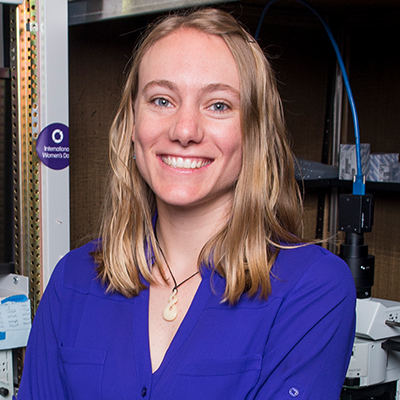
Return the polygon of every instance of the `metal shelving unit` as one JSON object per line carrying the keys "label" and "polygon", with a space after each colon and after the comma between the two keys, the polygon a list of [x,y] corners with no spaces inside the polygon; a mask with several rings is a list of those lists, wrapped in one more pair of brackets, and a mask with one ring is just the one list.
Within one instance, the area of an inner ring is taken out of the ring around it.
{"label": "metal shelving unit", "polygon": [[42,163],[35,149],[40,132],[56,121],[68,127],[68,14],[67,3],[63,0],[25,0],[19,4],[7,5],[8,29],[3,38],[9,49],[9,65],[2,69],[2,75],[6,75],[10,81],[10,92],[8,101],[12,110],[10,123],[5,134],[12,139],[11,149],[13,206],[13,224],[14,262],[16,272],[30,278],[30,295],[34,312],[39,302],[41,294],[48,281],[55,264],[69,249],[69,174],[68,167],[61,170],[54,170]]}

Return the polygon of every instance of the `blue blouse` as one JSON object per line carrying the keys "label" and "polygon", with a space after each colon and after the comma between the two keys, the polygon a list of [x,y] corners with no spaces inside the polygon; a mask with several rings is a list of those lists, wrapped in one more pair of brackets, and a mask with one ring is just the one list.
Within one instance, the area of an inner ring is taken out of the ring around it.
{"label": "blue blouse", "polygon": [[266,301],[244,295],[235,306],[220,302],[226,281],[219,275],[203,267],[201,285],[158,370],[152,373],[149,347],[148,320],[149,291],[144,289],[139,296],[129,299],[119,294],[108,294],[96,276],[94,260],[88,253],[95,248],[91,243],[69,253],[59,262],[46,289],[35,317],[27,349],[24,369],[18,400],[144,400],[260,400],[338,400],[352,350],[355,320],[355,288],[349,268],[342,260],[320,247],[312,245],[299,248],[280,251],[272,271],[272,293]]}

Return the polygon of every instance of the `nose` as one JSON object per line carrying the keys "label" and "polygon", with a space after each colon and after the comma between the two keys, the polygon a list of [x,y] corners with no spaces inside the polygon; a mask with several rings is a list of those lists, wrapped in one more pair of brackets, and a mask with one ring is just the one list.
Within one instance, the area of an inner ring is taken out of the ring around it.
{"label": "nose", "polygon": [[204,135],[202,126],[201,121],[201,116],[199,111],[195,107],[191,107],[181,107],[175,114],[175,118],[174,123],[170,131],[170,141],[178,141],[182,146],[186,147],[191,144],[200,143],[202,140]]}

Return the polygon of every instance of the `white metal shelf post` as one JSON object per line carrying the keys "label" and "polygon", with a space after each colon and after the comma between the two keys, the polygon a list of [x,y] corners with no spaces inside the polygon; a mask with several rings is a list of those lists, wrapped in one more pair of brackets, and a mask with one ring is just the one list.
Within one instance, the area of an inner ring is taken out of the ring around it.
{"label": "white metal shelf post", "polygon": [[11,70],[13,97],[13,151],[14,177],[15,260],[16,272],[30,277],[30,291],[33,313],[38,305],[43,291],[57,262],[70,248],[69,217],[69,156],[68,123],[68,5],[67,0],[25,0],[15,9],[15,16],[11,16],[11,30],[16,35],[12,42],[11,50],[13,63]]}
{"label": "white metal shelf post", "polygon": [[[40,44],[39,78],[40,99],[39,104],[39,120],[41,136],[45,129],[53,124],[63,124],[66,129],[56,135],[56,143],[61,139],[60,135],[64,135],[64,141],[68,142],[68,4],[67,0],[39,0],[39,40]],[[42,250],[42,286],[45,287],[55,265],[64,254],[68,251],[70,246],[69,211],[69,167],[67,166],[62,169],[54,169],[46,166],[42,161],[40,171]],[[55,154],[67,155],[69,161],[69,148],[68,151],[60,151]]]}

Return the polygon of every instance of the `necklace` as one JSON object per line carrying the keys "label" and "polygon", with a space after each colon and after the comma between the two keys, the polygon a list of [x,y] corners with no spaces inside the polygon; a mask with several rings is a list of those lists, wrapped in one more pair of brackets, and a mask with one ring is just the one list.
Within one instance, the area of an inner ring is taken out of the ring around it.
{"label": "necklace", "polygon": [[169,297],[167,306],[163,309],[163,319],[169,322],[175,320],[177,313],[177,308],[176,304],[178,301],[177,296],[179,287],[199,273],[199,270],[178,284],[174,276],[163,251],[158,243],[159,250],[166,264],[174,283],[174,285],[171,296]]}

